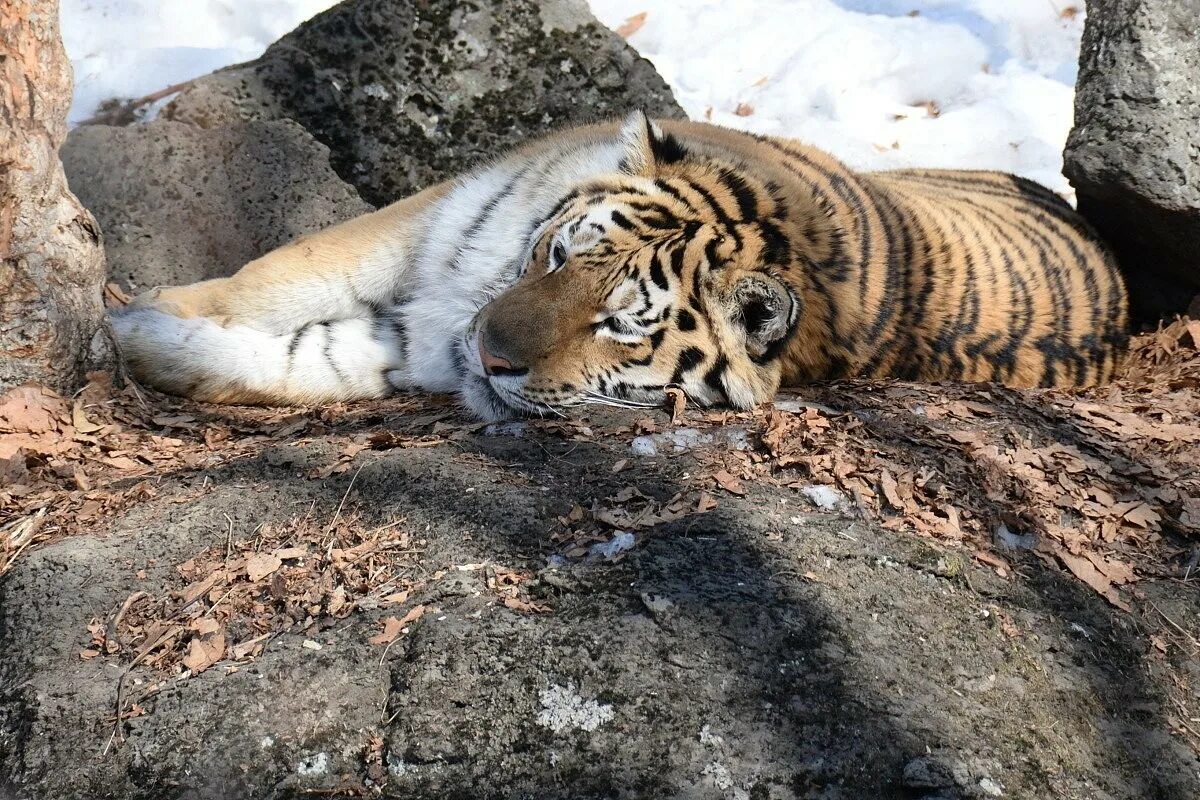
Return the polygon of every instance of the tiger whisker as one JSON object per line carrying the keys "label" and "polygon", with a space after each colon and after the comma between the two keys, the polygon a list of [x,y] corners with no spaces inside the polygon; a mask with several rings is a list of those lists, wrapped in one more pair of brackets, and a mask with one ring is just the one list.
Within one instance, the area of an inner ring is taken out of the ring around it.
{"label": "tiger whisker", "polygon": [[619,398],[593,392],[586,392],[581,396],[585,399],[600,404],[629,409],[647,409],[658,408],[657,404],[636,401]]}

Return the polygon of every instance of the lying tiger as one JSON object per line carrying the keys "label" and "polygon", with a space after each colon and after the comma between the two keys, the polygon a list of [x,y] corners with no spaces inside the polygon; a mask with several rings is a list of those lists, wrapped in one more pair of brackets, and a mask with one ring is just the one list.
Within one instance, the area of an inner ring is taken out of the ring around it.
{"label": "lying tiger", "polygon": [[999,382],[1013,387],[1091,385],[1111,377],[1125,340],[1126,296],[1112,256],[1081,218],[1051,190],[1002,173],[928,170],[855,173],[823,152],[786,139],[758,136],[695,122],[653,122],[636,112],[622,124],[593,125],[550,135],[471,173],[269,253],[227,278],[147,292],[112,320],[133,375],[162,390],[210,402],[286,405],[381,397],[399,388],[459,393],[468,408],[487,420],[519,414],[558,414],[582,404],[659,405],[666,386],[679,385],[696,404],[746,408],[767,400],[783,385],[852,376]]}

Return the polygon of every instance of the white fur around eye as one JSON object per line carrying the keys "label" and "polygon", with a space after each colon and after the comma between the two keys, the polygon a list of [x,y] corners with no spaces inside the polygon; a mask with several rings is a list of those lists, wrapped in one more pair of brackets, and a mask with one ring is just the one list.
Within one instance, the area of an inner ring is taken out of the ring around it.
{"label": "white fur around eye", "polygon": [[619,285],[610,295],[605,304],[608,313],[603,316],[611,316],[627,310],[638,296],[637,284],[629,279]]}
{"label": "white fur around eye", "polygon": [[609,338],[625,344],[636,344],[645,338],[647,334],[641,327],[633,324],[626,320],[623,315],[617,315],[603,316],[597,320],[596,328],[596,337]]}

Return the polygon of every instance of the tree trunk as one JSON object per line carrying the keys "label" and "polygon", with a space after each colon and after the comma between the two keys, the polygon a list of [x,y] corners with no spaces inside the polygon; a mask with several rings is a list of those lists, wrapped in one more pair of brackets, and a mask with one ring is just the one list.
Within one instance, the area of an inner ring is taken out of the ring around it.
{"label": "tree trunk", "polygon": [[102,289],[106,273],[99,229],[94,219],[69,190],[57,153],[66,135],[66,119],[72,95],[72,72],[59,35],[58,0],[0,0],[0,390],[32,380],[66,393],[78,386],[88,365],[106,359],[112,348],[103,327]]}

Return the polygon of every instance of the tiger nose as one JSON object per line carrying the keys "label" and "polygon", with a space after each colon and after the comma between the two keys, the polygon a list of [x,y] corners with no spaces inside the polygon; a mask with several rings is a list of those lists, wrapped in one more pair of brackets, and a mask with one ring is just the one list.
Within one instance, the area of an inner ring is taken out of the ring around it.
{"label": "tiger nose", "polygon": [[519,375],[528,371],[523,368],[516,367],[510,360],[492,353],[486,345],[486,338],[482,330],[477,334],[477,346],[481,364],[486,374],[490,376],[509,375]]}

